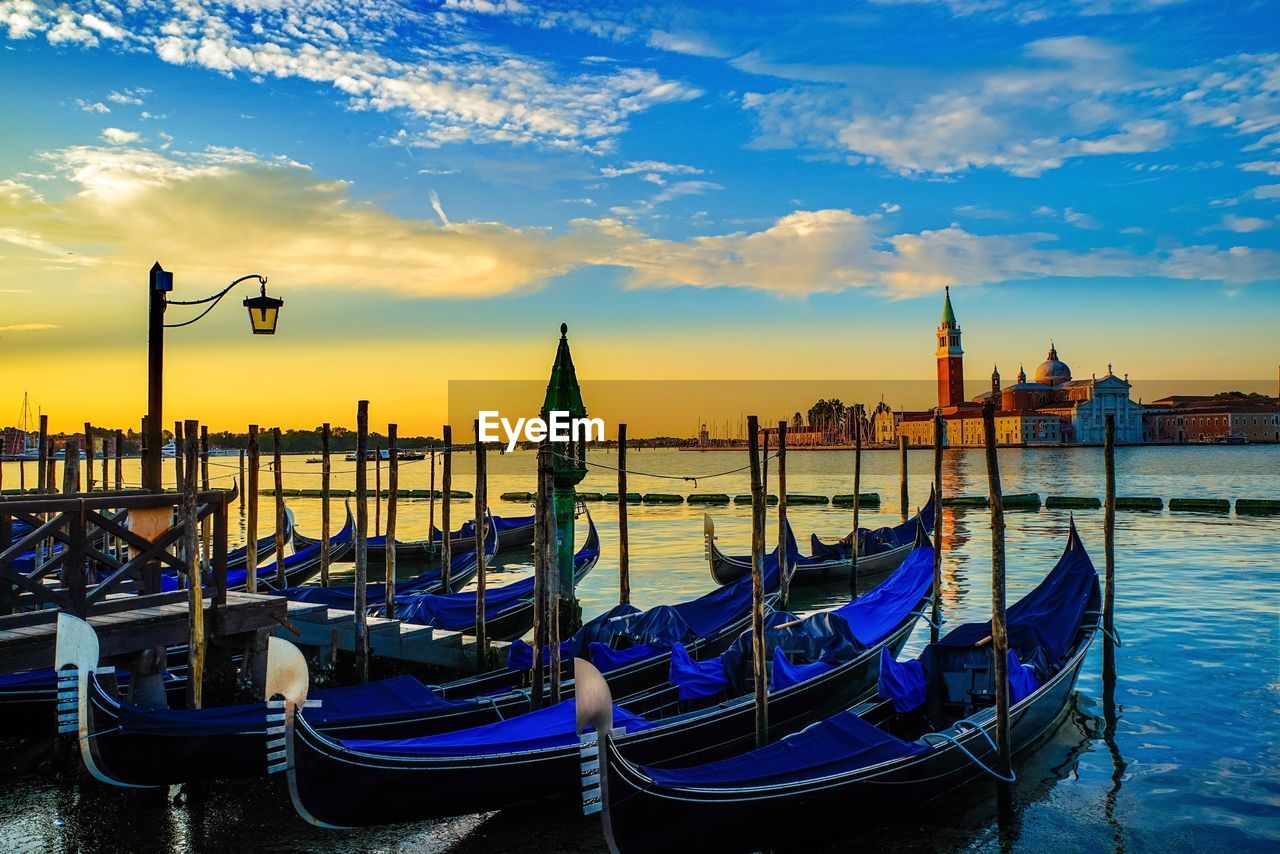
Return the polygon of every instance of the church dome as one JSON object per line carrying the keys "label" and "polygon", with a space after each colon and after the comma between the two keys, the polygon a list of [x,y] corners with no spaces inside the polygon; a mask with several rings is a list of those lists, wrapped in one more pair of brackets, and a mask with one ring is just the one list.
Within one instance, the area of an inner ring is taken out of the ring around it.
{"label": "church dome", "polygon": [[1069,366],[1058,359],[1056,348],[1051,344],[1047,359],[1037,367],[1035,374],[1035,382],[1055,386],[1069,382],[1072,378]]}

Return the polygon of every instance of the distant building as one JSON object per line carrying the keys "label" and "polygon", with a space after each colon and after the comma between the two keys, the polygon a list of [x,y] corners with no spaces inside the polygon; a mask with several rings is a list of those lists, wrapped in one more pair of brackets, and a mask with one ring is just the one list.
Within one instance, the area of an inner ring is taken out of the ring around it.
{"label": "distant building", "polygon": [[1183,395],[1167,397],[1154,401],[1146,407],[1143,417],[1143,432],[1146,441],[1156,443],[1190,443],[1244,441],[1252,443],[1280,443],[1280,405],[1276,399],[1262,398],[1228,398]]}

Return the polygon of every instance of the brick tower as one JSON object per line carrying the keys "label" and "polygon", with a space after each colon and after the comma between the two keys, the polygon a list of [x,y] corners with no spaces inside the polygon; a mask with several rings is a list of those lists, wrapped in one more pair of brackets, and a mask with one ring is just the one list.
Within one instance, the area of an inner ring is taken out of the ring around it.
{"label": "brick tower", "polygon": [[955,408],[964,402],[963,379],[963,352],[961,346],[961,330],[956,320],[950,299],[948,286],[940,325],[937,332],[938,346],[936,353],[938,381],[938,404],[944,411]]}

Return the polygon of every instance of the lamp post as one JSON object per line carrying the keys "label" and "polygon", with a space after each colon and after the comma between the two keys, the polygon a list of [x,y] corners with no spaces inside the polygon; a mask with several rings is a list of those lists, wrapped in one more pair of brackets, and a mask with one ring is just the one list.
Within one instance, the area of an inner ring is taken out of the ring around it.
{"label": "lamp post", "polygon": [[[159,492],[162,488],[162,458],[161,453],[163,386],[163,363],[164,329],[192,325],[207,315],[225,295],[238,285],[249,280],[256,280],[261,288],[259,296],[246,298],[243,303],[249,314],[253,334],[274,334],[283,300],[267,296],[265,290],[267,278],[257,274],[242,276],[217,293],[201,299],[184,301],[168,299],[167,294],[173,290],[173,272],[164,270],[157,261],[151,269],[149,277],[148,352],[148,413],[146,433],[144,437],[143,486],[146,491]],[[176,305],[208,305],[202,312],[192,319],[177,323],[164,324],[164,314],[169,304]]]}

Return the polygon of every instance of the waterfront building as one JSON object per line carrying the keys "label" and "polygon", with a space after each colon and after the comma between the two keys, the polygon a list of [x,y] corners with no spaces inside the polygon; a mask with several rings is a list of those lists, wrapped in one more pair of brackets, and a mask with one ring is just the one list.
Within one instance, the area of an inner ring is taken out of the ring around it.
{"label": "waterfront building", "polygon": [[1280,443],[1280,399],[1237,397],[1183,396],[1164,397],[1149,404],[1143,414],[1144,441],[1155,443],[1198,443],[1224,442]]}

